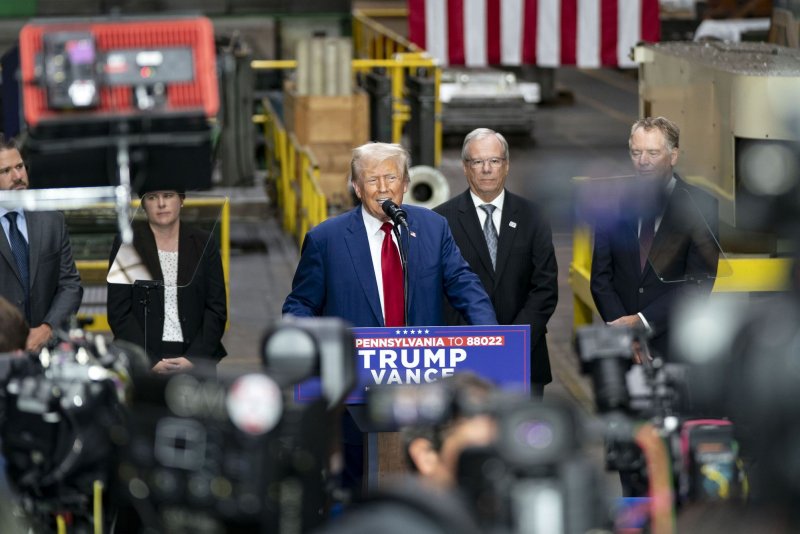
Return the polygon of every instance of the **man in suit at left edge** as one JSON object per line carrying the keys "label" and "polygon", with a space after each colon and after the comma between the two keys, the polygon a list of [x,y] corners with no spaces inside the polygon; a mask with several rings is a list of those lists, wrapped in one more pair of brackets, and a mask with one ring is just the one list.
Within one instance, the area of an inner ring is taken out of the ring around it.
{"label": "man in suit at left edge", "polygon": [[[81,302],[83,291],[78,271],[74,262],[64,215],[60,212],[28,211],[18,208],[10,210],[0,206],[0,221],[3,231],[0,248],[0,294],[20,309],[31,327],[26,343],[26,350],[37,352],[51,340],[53,328],[59,326],[77,312]],[[0,190],[25,190],[30,185],[27,170],[15,140],[0,139]]]}

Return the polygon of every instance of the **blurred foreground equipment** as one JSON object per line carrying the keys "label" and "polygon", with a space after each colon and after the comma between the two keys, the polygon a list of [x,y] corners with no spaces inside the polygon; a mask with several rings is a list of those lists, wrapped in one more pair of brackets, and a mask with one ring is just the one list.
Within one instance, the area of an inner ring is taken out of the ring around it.
{"label": "blurred foreground equipment", "polygon": [[[489,415],[496,424],[496,436],[489,446],[467,446],[459,455],[457,473],[461,521],[469,520],[483,533],[575,534],[593,531],[602,532],[611,522],[610,507],[605,500],[606,492],[601,476],[585,453],[585,427],[577,412],[566,404],[550,401],[545,402],[503,393],[495,393],[484,399],[475,396],[446,379],[429,384],[375,387],[370,390],[368,408],[371,419],[381,428],[409,427],[413,429],[430,429],[434,435],[451,433],[456,421],[468,421],[472,417]],[[390,494],[393,502],[413,508],[429,518],[446,516],[446,500],[440,505],[423,506],[407,495],[401,485]],[[447,525],[441,532],[449,532],[452,525]]]}
{"label": "blurred foreground equipment", "polygon": [[[581,328],[578,333],[578,342],[583,371],[591,376],[598,410],[606,422],[606,460],[608,469],[619,471],[629,497],[650,497],[649,509],[654,532],[671,532],[674,528],[673,510],[690,503],[734,499],[747,496],[746,483],[739,456],[739,444],[734,438],[734,426],[727,420],[701,417],[692,405],[686,366],[666,365],[659,359],[651,360],[644,331],[599,325]],[[634,342],[641,348],[641,364],[632,368]],[[704,412],[718,414],[723,411]]]}
{"label": "blurred foreground equipment", "polygon": [[[69,522],[71,533],[108,532],[116,516],[117,532],[204,532],[307,532],[324,522],[332,488],[330,462],[338,426],[339,405],[355,383],[353,341],[346,324],[336,318],[282,321],[269,330],[264,345],[264,371],[218,378],[215,365],[198,361],[189,373],[158,375],[151,373],[144,352],[125,342],[107,346],[103,337],[72,329],[54,351],[43,350],[39,358],[14,357],[0,397],[0,431],[7,472],[16,507],[21,509],[35,532],[63,532]],[[320,398],[304,404],[292,403],[294,384],[309,378],[319,378],[322,385]]]}

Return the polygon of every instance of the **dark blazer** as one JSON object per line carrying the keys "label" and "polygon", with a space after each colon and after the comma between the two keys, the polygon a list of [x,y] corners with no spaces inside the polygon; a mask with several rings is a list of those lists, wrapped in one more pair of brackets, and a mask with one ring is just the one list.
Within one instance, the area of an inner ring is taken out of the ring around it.
{"label": "dark blazer", "polygon": [[651,349],[665,357],[669,355],[668,338],[671,311],[676,298],[688,292],[706,294],[711,291],[717,270],[719,256],[718,237],[718,209],[716,199],[703,191],[688,184],[676,176],[676,184],[666,203],[661,221],[654,238],[648,262],[643,272],[640,267],[637,217],[622,214],[614,220],[595,228],[590,288],[596,305],[603,320],[608,322],[625,315],[642,313],[652,329]]}
{"label": "dark blazer", "polygon": [[[221,259],[218,245],[208,232],[181,223],[178,246],[178,305],[181,328],[188,358],[208,358],[219,360],[227,354],[221,342],[227,318],[226,291]],[[150,289],[123,284],[108,284],[107,304],[109,324],[115,337],[145,347],[153,365],[162,357],[161,341],[163,333],[164,311],[164,288]],[[155,238],[147,222],[134,226],[134,246],[155,280],[164,281],[158,256]],[[116,238],[109,261],[112,265],[120,245],[120,237]],[[145,302],[149,300],[147,334],[145,339]]]}
{"label": "dark blazer", "polygon": [[[479,277],[491,300],[500,324],[529,324],[531,328],[531,382],[539,384],[549,383],[552,379],[545,334],[547,330],[546,325],[555,310],[558,298],[557,266],[550,225],[536,205],[506,190],[497,251],[497,269],[492,268],[488,248],[469,189],[434,209],[447,219],[458,247],[469,265]],[[449,308],[446,312],[447,324],[463,324],[463,319],[456,310]]]}
{"label": "dark blazer", "polygon": [[[307,233],[303,243],[301,258],[294,276],[291,292],[283,306],[283,313],[299,316],[334,316],[342,318],[359,327],[384,327],[384,320],[360,204],[351,211],[325,221]],[[471,271],[458,250],[445,220],[428,209],[404,204],[411,232],[403,234],[408,246],[409,285],[408,290],[409,326],[435,326],[443,324],[442,303],[445,295],[454,307],[463,312],[471,324],[498,324],[491,304],[476,275]]]}
{"label": "dark blazer", "polygon": [[[29,243],[30,298],[31,314],[31,326],[36,327],[44,323],[57,327],[61,326],[69,317],[77,312],[81,302],[83,291],[80,278],[73,257],[64,216],[61,212],[33,212],[25,211]],[[0,294],[24,311],[24,290],[6,233],[0,230]]]}

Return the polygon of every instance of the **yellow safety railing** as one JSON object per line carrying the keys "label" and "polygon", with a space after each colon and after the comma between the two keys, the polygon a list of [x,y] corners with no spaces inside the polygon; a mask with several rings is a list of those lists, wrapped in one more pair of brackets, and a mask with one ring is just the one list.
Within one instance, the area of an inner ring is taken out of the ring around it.
{"label": "yellow safety railing", "polygon": [[264,113],[253,118],[254,122],[263,124],[266,147],[266,165],[269,176],[275,180],[278,203],[281,210],[282,226],[286,232],[294,236],[300,245],[306,232],[327,218],[327,201],[319,186],[319,167],[311,151],[306,147],[299,145],[295,136],[286,130],[269,102],[264,100]]}
{"label": "yellow safety railing", "polygon": [[377,21],[375,18],[387,18],[408,19],[408,10],[404,7],[376,8],[353,9],[353,46],[356,59],[353,63],[354,70],[368,70],[372,68],[386,68],[392,80],[393,115],[392,142],[400,143],[403,126],[410,118],[409,107],[404,100],[404,75],[408,69],[414,69],[416,75],[420,69],[427,69],[434,78],[435,117],[434,130],[434,165],[439,166],[441,162],[442,145],[441,106],[439,95],[441,80],[441,68],[423,50],[403,36]]}
{"label": "yellow safety railing", "polygon": [[592,250],[592,231],[588,226],[576,224],[573,233],[573,254],[569,269],[569,283],[573,292],[573,330],[593,322],[593,314],[598,313],[592,297],[589,284],[591,272]]}
{"label": "yellow safety railing", "polygon": [[[438,65],[420,49],[395,32],[374,20],[370,16],[406,17],[406,9],[383,8],[370,10],[354,10],[353,15],[353,40],[356,59],[352,61],[352,72],[364,72],[374,69],[382,69],[390,76],[393,102],[392,125],[392,142],[401,144],[404,125],[410,120],[410,108],[405,99],[405,77],[410,73],[418,75],[423,72],[434,77],[435,89],[435,142],[434,165],[440,165],[442,148],[441,105],[438,98],[441,75]],[[263,125],[266,145],[268,175],[275,178],[278,203],[281,209],[283,228],[300,242],[307,231],[327,217],[327,202],[319,186],[319,167],[312,150],[298,144],[296,140],[286,129],[270,104],[265,100],[263,115],[255,115],[252,120]],[[251,67],[255,70],[296,69],[296,60],[252,60]]]}
{"label": "yellow safety railing", "polygon": [[[758,292],[778,292],[787,290],[792,260],[784,258],[745,258],[727,257],[727,261],[731,275],[716,278],[713,292],[743,293]],[[592,229],[583,223],[575,226],[573,237],[573,257],[569,271],[569,283],[573,292],[574,305],[573,334],[579,327],[592,323],[594,314],[598,313],[590,291],[590,281],[593,239]]]}
{"label": "yellow safety railing", "polygon": [[[319,178],[320,170],[312,152],[306,148],[296,152],[298,162],[296,177],[300,185],[301,197],[304,201],[299,211],[299,224],[297,236],[299,244],[307,232],[316,225],[325,220],[327,216],[327,203],[326,198],[319,185]],[[296,146],[296,139],[291,135],[293,145]]]}
{"label": "yellow safety railing", "polygon": [[367,59],[389,59],[396,53],[423,53],[422,49],[386,26],[377,21],[374,17],[400,18],[406,19],[409,11],[405,8],[373,8],[371,9],[354,9],[352,13],[353,21],[352,29],[354,54],[356,58]]}
{"label": "yellow safety railing", "polygon": [[[427,69],[434,77],[435,116],[434,131],[435,146],[434,159],[434,165],[438,166],[441,162],[442,141],[441,114],[441,104],[438,97],[441,80],[441,71],[434,60],[423,53],[395,53],[392,58],[384,59],[353,59],[351,68],[356,72],[364,72],[374,69],[380,68],[385,70],[391,78],[392,84],[393,113],[392,120],[392,143],[402,143],[403,126],[410,120],[410,107],[405,101],[405,79],[406,73],[411,71],[416,72],[420,69]],[[296,69],[296,60],[252,60],[251,67],[255,70],[286,69]],[[255,116],[254,121],[260,122],[269,120]]]}

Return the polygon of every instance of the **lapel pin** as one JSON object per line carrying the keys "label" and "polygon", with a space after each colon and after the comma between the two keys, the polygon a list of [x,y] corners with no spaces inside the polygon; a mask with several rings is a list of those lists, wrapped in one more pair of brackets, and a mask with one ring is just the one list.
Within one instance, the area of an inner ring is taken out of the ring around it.
{"label": "lapel pin", "polygon": [[509,223],[509,227],[514,228],[518,227],[517,226],[517,223],[514,221],[510,221]]}
{"label": "lapel pin", "polygon": [[415,232],[411,231],[409,231],[410,236],[415,238],[417,237]]}

